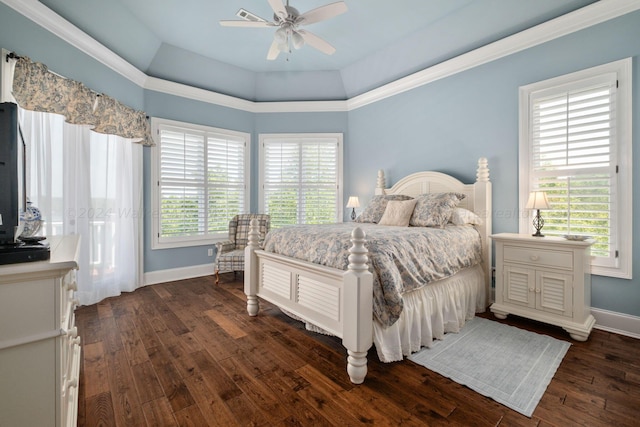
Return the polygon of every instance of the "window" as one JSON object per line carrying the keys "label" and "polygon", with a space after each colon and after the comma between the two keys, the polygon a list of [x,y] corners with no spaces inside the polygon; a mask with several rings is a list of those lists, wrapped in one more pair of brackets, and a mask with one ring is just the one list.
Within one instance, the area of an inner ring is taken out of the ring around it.
{"label": "window", "polygon": [[[520,118],[521,124],[520,147],[520,207],[524,208],[530,191],[545,190],[551,208],[543,213],[545,223],[543,231],[545,235],[579,234],[593,236],[596,242],[591,249],[593,274],[631,279],[632,244],[631,239],[631,197],[631,59],[626,59],[520,88]],[[532,228],[529,218],[523,217],[520,224],[520,231],[527,234]]]}
{"label": "window", "polygon": [[291,224],[318,224],[339,222],[342,217],[341,201],[342,197],[342,134],[262,134],[260,138],[260,205],[263,212],[271,215],[271,226],[275,228]]}
{"label": "window", "polygon": [[235,215],[247,211],[249,204],[249,170],[248,159],[250,136],[245,133],[160,119],[153,119],[153,132],[157,145],[153,149],[154,156],[152,182],[156,185],[154,190],[153,249],[207,244],[227,237],[229,220]]}

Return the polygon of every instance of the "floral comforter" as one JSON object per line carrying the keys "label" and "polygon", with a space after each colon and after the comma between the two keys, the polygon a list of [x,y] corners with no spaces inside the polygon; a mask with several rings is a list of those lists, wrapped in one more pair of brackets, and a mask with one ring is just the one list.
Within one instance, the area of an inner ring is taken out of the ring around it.
{"label": "floral comforter", "polygon": [[271,252],[335,268],[347,270],[349,249],[352,245],[350,239],[350,233],[358,225],[366,234],[366,246],[369,252],[369,263],[373,276],[373,311],[378,320],[386,327],[396,322],[403,308],[402,294],[421,288],[434,281],[448,277],[463,269],[481,263],[481,238],[476,229],[470,226],[460,226],[448,225],[444,228],[383,226],[375,224],[364,223],[355,225],[351,223],[292,226],[271,230],[266,237],[264,247],[265,251]]}

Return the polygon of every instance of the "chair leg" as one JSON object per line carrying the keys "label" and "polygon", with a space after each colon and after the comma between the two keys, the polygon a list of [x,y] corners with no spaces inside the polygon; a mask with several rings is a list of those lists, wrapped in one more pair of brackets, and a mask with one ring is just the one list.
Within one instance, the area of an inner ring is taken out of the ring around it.
{"label": "chair leg", "polygon": [[215,284],[218,285],[219,283],[219,271],[217,268],[215,271],[215,275],[216,279],[215,280]]}

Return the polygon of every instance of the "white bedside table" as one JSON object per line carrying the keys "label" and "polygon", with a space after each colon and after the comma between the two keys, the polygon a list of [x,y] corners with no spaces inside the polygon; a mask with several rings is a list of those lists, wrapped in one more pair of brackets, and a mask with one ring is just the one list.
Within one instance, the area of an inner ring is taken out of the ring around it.
{"label": "white bedside table", "polygon": [[595,323],[595,319],[590,311],[591,298],[590,251],[593,240],[579,241],[571,241],[558,237],[534,237],[528,234],[501,233],[490,236],[495,243],[496,276],[495,303],[491,305],[490,309],[498,319],[505,319],[508,313],[559,326],[566,330],[572,338],[578,341],[586,341]]}

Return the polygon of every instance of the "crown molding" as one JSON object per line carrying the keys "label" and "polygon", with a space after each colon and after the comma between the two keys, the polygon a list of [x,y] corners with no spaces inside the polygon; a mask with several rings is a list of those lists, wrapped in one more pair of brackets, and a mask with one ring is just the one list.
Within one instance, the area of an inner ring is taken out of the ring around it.
{"label": "crown molding", "polygon": [[347,111],[346,101],[303,101],[281,102],[254,102],[198,88],[153,77],[147,77],[146,83],[144,88],[150,90],[222,106],[254,113],[308,112],[343,112]]}
{"label": "crown molding", "polygon": [[538,45],[640,9],[640,0],[602,0],[557,18],[420,71],[344,101],[302,101],[280,102],[255,102],[148,76],[63,18],[36,0],[0,0],[2,2],[24,16],[144,89],[151,90],[254,113],[315,112],[338,112],[351,111],[475,67]]}

